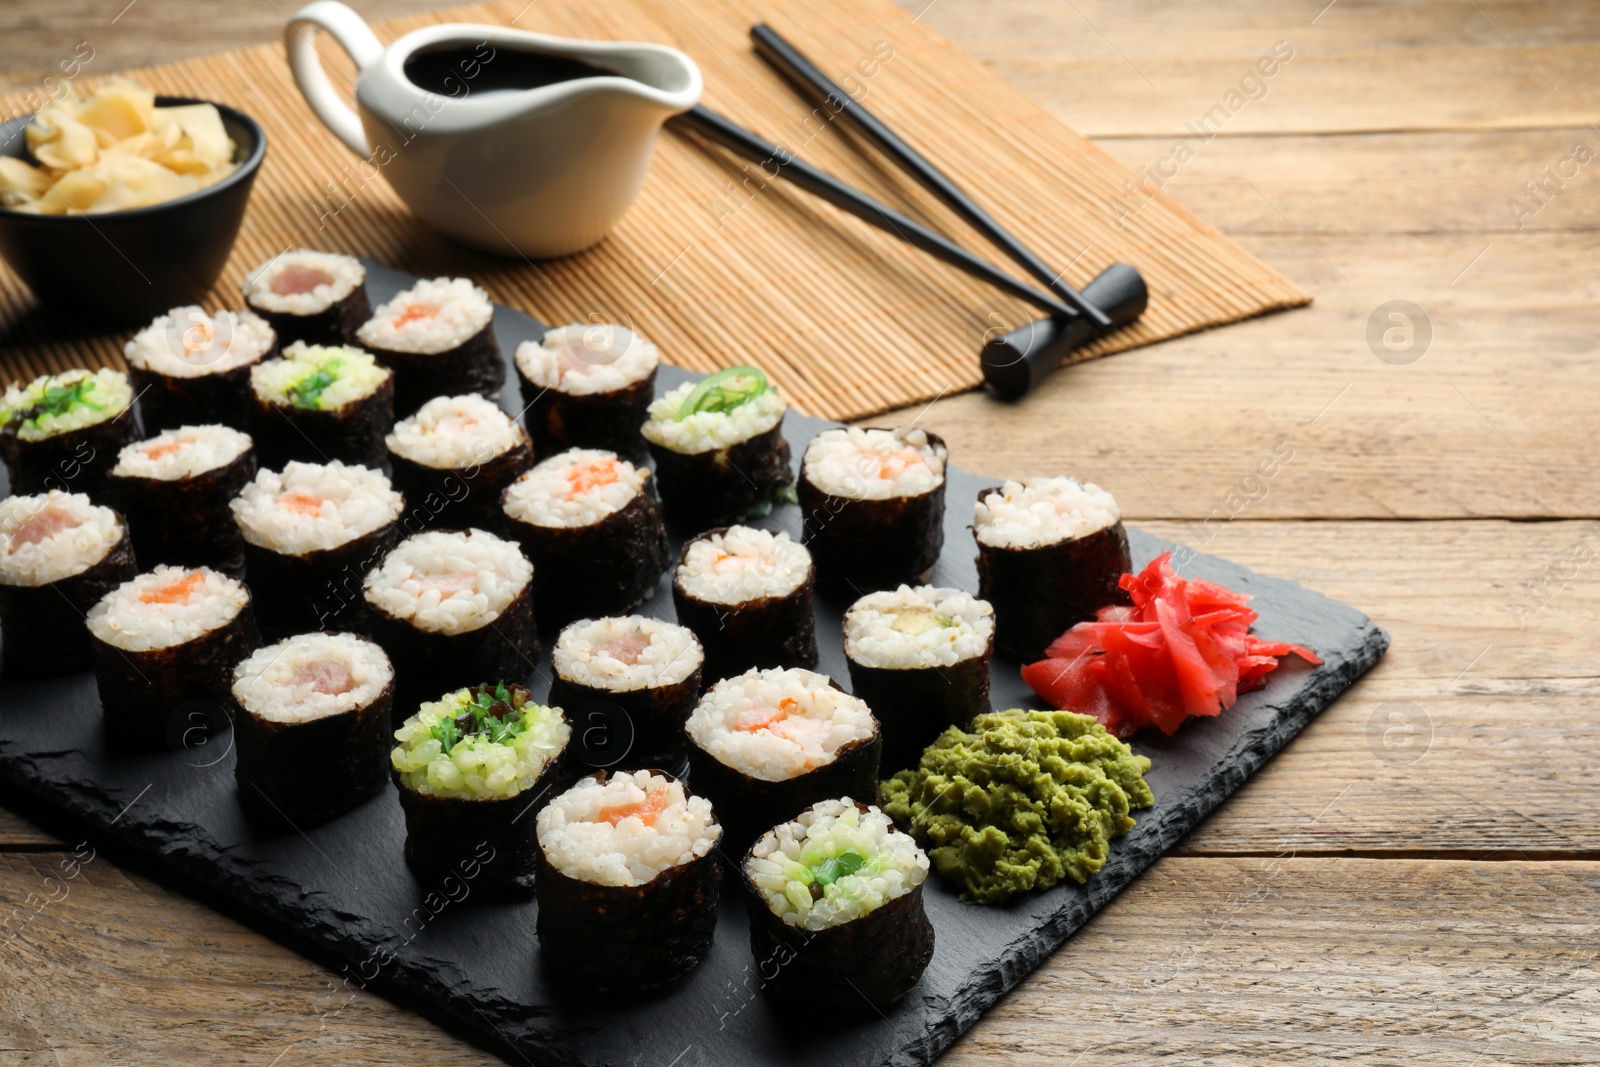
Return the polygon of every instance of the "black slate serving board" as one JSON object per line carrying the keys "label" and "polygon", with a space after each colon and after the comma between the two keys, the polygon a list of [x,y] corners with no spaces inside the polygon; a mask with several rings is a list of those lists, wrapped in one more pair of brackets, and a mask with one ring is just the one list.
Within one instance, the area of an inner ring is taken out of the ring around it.
{"label": "black slate serving board", "polygon": [[[539,964],[533,903],[493,902],[471,892],[419,884],[402,862],[403,818],[392,788],[347,815],[309,832],[265,840],[249,830],[235,801],[231,734],[223,728],[194,747],[138,758],[112,758],[103,748],[96,688],[91,674],[37,682],[0,682],[0,782],[44,804],[270,933],[335,965],[348,983],[396,996],[516,1059],[555,1064],[639,1064],[663,1067],[929,1063],[998,999],[1250,776],[1383,654],[1389,637],[1357,610],[1286,581],[1267,578],[1219,558],[1184,553],[1181,570],[1254,595],[1260,635],[1310,645],[1325,659],[1318,668],[1291,658],[1257,691],[1217,718],[1190,722],[1172,739],[1142,733],[1132,744],[1154,764],[1147,778],[1157,799],[1086,887],[1064,885],[996,907],[965,906],[933,875],[925,896],[938,944],[920,985],[884,1017],[838,1027],[825,1018],[802,1026],[786,1020],[765,998],[749,949],[742,903],[731,894],[723,901],[714,951],[673,991],[631,1005],[572,996]],[[950,469],[946,542],[933,582],[976,591],[970,503],[992,480]],[[844,604],[819,599],[817,629],[822,671],[847,681],[839,627]],[[1015,664],[995,662],[993,706],[1041,706],[1021,681]],[[500,307],[494,325],[505,354],[544,328],[525,314]],[[369,286],[374,305],[412,282],[409,276],[369,263]],[[830,424],[791,413],[784,424],[797,458],[810,437]],[[1129,532],[1136,567],[1173,545],[1134,529]],[[757,525],[799,533],[798,509],[784,505]],[[643,612],[671,618],[668,578]],[[663,365],[658,387],[668,390],[690,375]],[[521,404],[513,372],[501,404],[515,413]],[[549,688],[548,658],[531,681],[537,694]]]}

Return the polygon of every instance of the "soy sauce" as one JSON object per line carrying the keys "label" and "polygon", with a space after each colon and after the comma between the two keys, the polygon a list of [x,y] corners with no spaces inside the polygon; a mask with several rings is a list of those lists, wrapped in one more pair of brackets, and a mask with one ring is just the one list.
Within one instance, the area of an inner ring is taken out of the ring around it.
{"label": "soy sauce", "polygon": [[616,72],[573,58],[520,51],[480,41],[476,44],[416,52],[405,61],[403,69],[408,80],[425,91],[451,98],[518,92],[580,79],[618,76]]}

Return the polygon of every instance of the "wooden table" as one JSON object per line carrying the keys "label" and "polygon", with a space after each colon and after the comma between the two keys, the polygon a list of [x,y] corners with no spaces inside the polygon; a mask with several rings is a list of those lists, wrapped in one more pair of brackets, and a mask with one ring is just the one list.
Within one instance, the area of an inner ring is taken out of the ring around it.
{"label": "wooden table", "polygon": [[[1596,227],[1600,220],[1600,3],[1433,0],[1395,6],[1348,0],[1207,5],[1151,0],[1116,6],[1075,0],[907,0],[908,7],[1132,166],[1148,165],[1178,198],[1316,295],[1315,306],[1076,367],[1015,408],[974,395],[941,398],[923,418],[972,470],[1071,471],[1113,489],[1130,518],[1151,530],[1308,585],[1367,610],[1395,639],[1388,659],[1213,817],[976,1026],[946,1062],[1149,1063],[1581,1064],[1600,1058],[1600,799],[1592,770],[1600,760],[1600,470],[1588,442],[1596,423]],[[327,972],[232,921],[99,857],[0,949],[0,1063],[456,1064],[486,1062],[488,1055],[377,996],[347,994]],[[24,86],[85,39],[106,70],[274,37],[285,16],[275,3],[221,7],[196,0],[137,0],[69,0],[0,14],[0,82]],[[0,897],[10,909],[49,897],[73,846],[0,811]],[[1278,41],[1294,56],[1206,142],[1179,164],[1172,142],[1243,80]],[[357,4],[370,18],[433,5],[433,0]],[[1255,473],[1273,453],[1291,456],[1269,480]],[[674,1051],[642,1049],[640,1062],[665,1065]]]}

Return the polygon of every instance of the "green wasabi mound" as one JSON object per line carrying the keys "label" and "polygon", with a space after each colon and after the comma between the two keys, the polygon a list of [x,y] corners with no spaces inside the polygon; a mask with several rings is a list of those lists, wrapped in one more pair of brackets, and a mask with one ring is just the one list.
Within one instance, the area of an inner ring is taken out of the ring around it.
{"label": "green wasabi mound", "polygon": [[1143,776],[1151,765],[1089,716],[1067,712],[1011,710],[976,715],[970,731],[951,726],[923,752],[918,769],[901,772],[881,784],[882,809],[926,850],[937,873],[959,887],[962,901],[996,904],[1026,890],[1050,888],[1067,876],[1082,884],[1105,865],[1111,843],[1135,825],[1129,811],[1151,807],[1154,797]]}

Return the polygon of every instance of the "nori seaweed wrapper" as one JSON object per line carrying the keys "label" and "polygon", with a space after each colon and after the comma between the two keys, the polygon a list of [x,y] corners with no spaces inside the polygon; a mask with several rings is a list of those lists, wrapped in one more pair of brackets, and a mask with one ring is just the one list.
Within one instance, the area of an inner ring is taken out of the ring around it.
{"label": "nori seaweed wrapper", "polygon": [[97,503],[105,503],[105,484],[122,448],[142,438],[131,404],[123,412],[97,423],[35,441],[22,440],[17,432],[26,416],[19,415],[0,428],[0,456],[8,470],[12,495],[37,494],[53,489],[71,493],[84,493]]}
{"label": "nori seaweed wrapper", "polygon": [[851,1018],[878,1017],[916,985],[934,952],[934,931],[923,904],[923,883],[859,918],[814,932],[791,925],[774,914],[741,865],[741,880],[745,886],[752,950],[758,972],[775,1005],[783,1008],[822,1007]]}
{"label": "nori seaweed wrapper", "polygon": [[388,456],[385,439],[394,422],[395,380],[393,374],[371,394],[335,410],[301,409],[288,405],[279,405],[253,395],[250,429],[261,466],[278,471],[291,459],[322,464],[335,460],[381,470]]}
{"label": "nori seaweed wrapper", "polygon": [[780,491],[794,482],[789,444],[782,435],[782,420],[772,429],[725,448],[694,454],[679,453],[650,441],[649,448],[656,465],[656,474],[667,520],[678,532],[688,535],[741,520],[762,505],[771,503]]}
{"label": "nori seaweed wrapper", "polygon": [[[701,642],[707,660],[702,668],[706,685],[757,667],[813,668],[818,659],[815,631],[814,594],[816,570],[814,561],[804,581],[786,596],[759,597],[736,604],[724,604],[701,600],[684,592],[675,579],[672,590],[677,621],[692,630]],[[687,554],[687,543],[680,554],[680,563]],[[708,531],[707,536],[726,531],[718,529]]]}
{"label": "nori seaweed wrapper", "polygon": [[188,478],[169,480],[112,474],[105,493],[128,519],[137,556],[145,568],[164,563],[189,567],[208,566],[236,577],[244,571],[244,540],[228,505],[258,471],[253,448],[242,453],[231,462]]}
{"label": "nori seaweed wrapper", "polygon": [[239,802],[257,829],[268,834],[307,829],[353,808],[382,789],[388,777],[389,753],[393,743],[390,720],[393,691],[392,682],[368,705],[300,724],[264,720],[250,713],[230,697],[237,761],[235,767]]}
{"label": "nori seaweed wrapper", "polygon": [[525,679],[534,671],[540,650],[533,612],[534,593],[530,582],[500,615],[477,629],[449,634],[421,630],[409,620],[397,619],[363,601],[371,637],[386,650],[395,670],[398,706],[414,709],[416,705],[454,691],[479,684],[484,678],[515,680]]}
{"label": "nori seaweed wrapper", "polygon": [[399,529],[391,523],[337,547],[298,555],[283,553],[245,542],[246,576],[255,600],[256,616],[264,637],[275,640],[302,633],[341,629],[362,632],[364,619],[363,581],[368,571],[378,565],[399,540]]}
{"label": "nori seaweed wrapper", "polygon": [[646,378],[612,392],[578,395],[536,385],[519,374],[524,397],[534,397],[526,412],[525,421],[538,455],[547,456],[572,448],[608,450],[634,462],[642,460],[647,450],[639,428],[648,420],[648,408],[654,398],[656,373],[653,368]]}
{"label": "nori seaweed wrapper", "polygon": [[684,726],[698,699],[703,671],[698,668],[678,683],[621,691],[589,686],[566,678],[556,670],[547,703],[562,709],[580,737],[588,723],[585,708],[599,704],[620,711],[632,728],[632,742],[625,755],[605,769],[616,772],[658,768],[674,771],[681,770],[686,758]]}
{"label": "nori seaweed wrapper", "polygon": [[391,350],[365,343],[359,345],[374,355],[379,363],[391,369],[396,383],[395,412],[398,417],[407,417],[429,400],[439,396],[457,396],[474,393],[493,399],[505,382],[505,365],[495,338],[492,322],[455,348],[435,354],[421,354]]}
{"label": "nori seaweed wrapper", "polygon": [[876,797],[883,740],[881,726],[876,727],[871,737],[842,745],[831,762],[783,781],[772,782],[754,778],[721,762],[686,735],[690,779],[697,793],[710,799],[724,830],[724,850],[731,855],[743,855],[762,834],[780,824],[792,820],[810,806],[821,801],[843,797]]}
{"label": "nori seaweed wrapper", "polygon": [[[220,424],[243,430],[248,426],[253,405],[250,373],[254,363],[194,377],[181,377],[130,367],[128,373],[138,403],[141,422],[146,436],[184,426]],[[280,353],[275,344],[261,359],[272,359]]]}
{"label": "nori seaweed wrapper", "polygon": [[198,699],[223,707],[229,702],[233,668],[258,648],[261,641],[249,599],[232,620],[186,643],[147,651],[126,651],[91,636],[94,652],[94,666],[108,743],[112,748],[155,749],[171,746],[182,732],[183,720],[174,717],[184,704]]}
{"label": "nori seaweed wrapper", "polygon": [[507,524],[499,503],[504,490],[532,465],[534,452],[528,441],[524,440],[504,452],[471,467],[454,469],[429,467],[390,451],[393,486],[402,493],[407,505],[408,529],[413,532],[436,527],[477,528],[492,532],[502,532]]}
{"label": "nori seaweed wrapper", "polygon": [[[874,500],[837,497],[822,491],[807,478],[803,460],[796,492],[802,515],[802,541],[812,553],[822,582],[829,587],[846,588],[856,595],[924,580],[938,558],[944,542],[943,526],[946,479],[928,493]],[[930,446],[943,450],[943,438],[927,431]]]}
{"label": "nori seaweed wrapper", "polygon": [[642,886],[606,886],[568,877],[549,863],[541,850],[535,882],[538,906],[537,929],[542,958],[552,977],[593,992],[640,993],[670,985],[694,969],[711,950],[717,923],[717,907],[722,877],[719,841],[701,857],[664,871]]}
{"label": "nori seaweed wrapper", "polygon": [[93,664],[94,654],[85,620],[88,611],[105,595],[139,572],[126,522],[119,516],[122,535],[101,559],[79,574],[39,586],[15,586],[0,584],[0,625],[3,629],[4,666],[6,678],[43,677],[87,669]]}
{"label": "nori seaweed wrapper", "polygon": [[250,310],[267,321],[277,335],[280,347],[287,347],[296,341],[302,341],[308,345],[336,346],[354,343],[357,329],[371,317],[371,308],[364,284],[357,286],[342,300],[336,302],[320,312],[307,315],[268,311],[249,303]]}
{"label": "nori seaweed wrapper", "polygon": [[880,668],[863,666],[847,656],[852,692],[866,703],[880,723],[884,738],[882,777],[917,766],[923,750],[950,725],[965,726],[973,716],[990,711],[990,667],[994,644],[992,637],[983,654],[950,665],[915,668]]}
{"label": "nori seaweed wrapper", "polygon": [[624,507],[585,527],[542,527],[505,515],[508,530],[534,565],[534,597],[540,626],[549,630],[580,618],[623,614],[640,604],[657,584],[668,563],[667,536],[658,505],[647,482]]}
{"label": "nori seaweed wrapper", "polygon": [[1024,663],[1041,659],[1048,645],[1078,622],[1093,620],[1100,607],[1130,602],[1118,583],[1121,576],[1131,571],[1131,557],[1124,524],[1120,521],[1090,535],[1035,548],[1001,548],[978,543],[979,597],[993,605],[996,628],[995,646],[1001,655]]}

